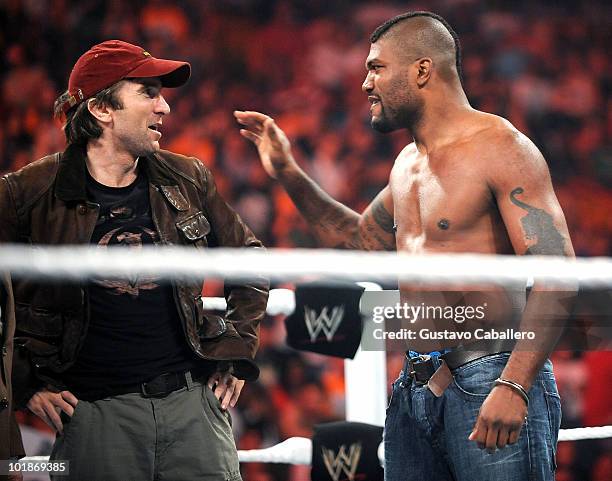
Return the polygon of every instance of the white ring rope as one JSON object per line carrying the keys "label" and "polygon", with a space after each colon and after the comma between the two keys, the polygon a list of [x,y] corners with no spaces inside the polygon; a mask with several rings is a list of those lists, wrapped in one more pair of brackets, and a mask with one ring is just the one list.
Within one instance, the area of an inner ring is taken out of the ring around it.
{"label": "white ring rope", "polygon": [[[267,305],[266,312],[269,315],[274,316],[282,314],[287,316],[295,311],[295,294],[293,290],[287,289],[271,289],[269,292],[269,297]],[[227,306],[225,298],[221,297],[202,297],[203,308],[206,310],[225,311]]]}
{"label": "white ring rope", "polygon": [[125,276],[137,273],[159,276],[165,278],[192,278],[215,277],[238,280],[260,275],[275,280],[298,280],[315,276],[333,280],[355,280],[372,279],[395,282],[399,280],[424,284],[466,284],[484,282],[503,284],[511,282],[524,282],[529,276],[549,283],[578,281],[584,286],[612,289],[612,258],[584,258],[572,259],[550,256],[507,256],[474,254],[412,255],[389,252],[373,252],[313,249],[268,249],[197,249],[181,247],[147,248],[136,249],[112,248],[103,249],[90,246],[32,247],[6,244],[0,247],[0,271],[7,270],[23,276],[63,279],[84,279],[94,276]]}
{"label": "white ring rope", "polygon": [[559,433],[559,441],[572,441],[590,439],[602,439],[612,437],[612,426],[595,427],[588,427],[568,429],[561,429]]}
{"label": "white ring rope", "polygon": [[[272,463],[280,463],[298,465],[310,465],[312,457],[312,442],[310,439],[301,437],[292,437],[274,446],[265,449],[243,450],[238,450],[238,455],[240,462],[245,463],[251,462]],[[577,428],[569,429],[561,429],[559,433],[559,441],[571,441],[608,438],[612,437],[612,425],[610,426]],[[33,456],[20,459],[20,463],[33,462],[45,462],[49,460],[49,456]],[[384,451],[382,442],[378,450],[379,459],[382,465],[384,459]]]}
{"label": "white ring rope", "polygon": [[298,465],[310,465],[312,458],[312,440],[302,437],[293,437],[269,448],[249,450],[239,450],[238,455],[240,462],[252,462],[281,463]]}
{"label": "white ring rope", "polygon": [[[271,289],[269,292],[269,297],[266,309],[266,313],[269,315],[274,316],[282,314],[284,315],[288,315],[293,313],[295,309],[295,292],[289,289]],[[227,306],[225,298],[221,297],[202,297],[202,303],[205,310],[225,311]]]}
{"label": "white ring rope", "polygon": [[[264,449],[238,451],[239,458],[241,462],[254,462],[277,463],[310,465],[312,453],[312,440],[305,438],[290,438],[274,446]],[[561,429],[559,433],[559,441],[571,441],[608,438],[612,437],[612,425],[608,426],[578,428],[568,429]],[[380,443],[378,451],[378,456],[382,466],[384,461],[384,444]]]}

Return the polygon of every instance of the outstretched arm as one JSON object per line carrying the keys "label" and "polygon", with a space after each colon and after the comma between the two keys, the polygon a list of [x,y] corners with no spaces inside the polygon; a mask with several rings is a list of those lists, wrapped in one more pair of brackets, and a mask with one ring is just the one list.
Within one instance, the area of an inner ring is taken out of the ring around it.
{"label": "outstretched arm", "polygon": [[393,207],[391,195],[388,187],[382,190],[361,215],[332,198],[311,179],[296,163],[291,152],[291,145],[284,132],[275,124],[274,120],[267,115],[252,111],[240,112],[236,111],[234,116],[243,127],[240,133],[256,145],[263,167],[270,176],[278,180],[287,192],[300,212],[309,223],[319,240],[327,247],[374,250],[395,250],[395,236],[393,226]]}

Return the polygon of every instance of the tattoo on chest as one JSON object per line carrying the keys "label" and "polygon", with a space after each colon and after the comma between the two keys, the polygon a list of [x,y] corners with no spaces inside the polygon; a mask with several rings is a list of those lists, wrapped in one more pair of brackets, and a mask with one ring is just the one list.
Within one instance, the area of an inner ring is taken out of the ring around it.
{"label": "tattoo on chest", "polygon": [[524,192],[523,187],[516,187],[510,194],[511,202],[522,209],[526,210],[527,214],[521,218],[521,223],[527,240],[531,240],[536,239],[536,243],[530,246],[525,253],[528,255],[564,255],[564,239],[554,224],[552,216],[543,210],[532,206],[516,198],[516,196]]}

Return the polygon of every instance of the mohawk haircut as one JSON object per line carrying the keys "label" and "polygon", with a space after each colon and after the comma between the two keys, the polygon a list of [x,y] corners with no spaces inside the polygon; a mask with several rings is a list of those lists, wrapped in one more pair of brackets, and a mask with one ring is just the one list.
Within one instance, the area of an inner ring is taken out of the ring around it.
{"label": "mohawk haircut", "polygon": [[461,46],[458,36],[456,33],[444,18],[432,12],[424,11],[415,11],[401,14],[388,20],[376,28],[370,37],[370,42],[375,43],[391,29],[399,23],[409,19],[421,17],[427,17],[435,20],[441,23],[451,36],[454,42],[455,52],[455,65],[461,84],[463,84],[462,55]]}

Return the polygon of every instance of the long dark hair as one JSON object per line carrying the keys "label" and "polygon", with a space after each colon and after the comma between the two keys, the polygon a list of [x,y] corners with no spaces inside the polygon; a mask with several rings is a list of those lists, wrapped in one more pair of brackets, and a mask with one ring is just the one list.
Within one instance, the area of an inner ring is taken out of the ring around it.
{"label": "long dark hair", "polygon": [[[95,118],[89,111],[87,106],[89,99],[85,99],[66,113],[66,121],[63,128],[66,138],[68,144],[75,144],[86,145],[89,140],[99,138],[102,133],[102,129]],[[116,109],[124,108],[117,96],[117,92],[123,81],[120,81],[96,94],[93,98],[93,102],[98,105],[106,105]],[[64,102],[67,91],[54,102],[54,111],[56,116],[61,115],[61,108]]]}

